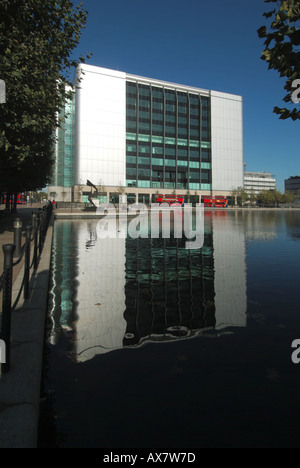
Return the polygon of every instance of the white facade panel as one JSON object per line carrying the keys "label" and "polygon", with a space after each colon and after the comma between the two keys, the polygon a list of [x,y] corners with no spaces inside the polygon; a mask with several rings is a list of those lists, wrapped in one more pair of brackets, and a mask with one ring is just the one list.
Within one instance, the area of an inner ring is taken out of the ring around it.
{"label": "white facade panel", "polygon": [[85,184],[88,179],[96,185],[119,186],[125,186],[126,160],[126,73],[91,66],[81,65],[78,70],[79,74],[83,72],[80,88],[77,92],[76,101],[76,159],[75,164],[76,170],[75,179],[77,184]]}
{"label": "white facade panel", "polygon": [[243,186],[243,173],[244,169],[243,150],[243,131],[242,108],[242,97],[223,93],[211,91],[211,124],[212,146],[212,191],[231,191],[236,188]]}

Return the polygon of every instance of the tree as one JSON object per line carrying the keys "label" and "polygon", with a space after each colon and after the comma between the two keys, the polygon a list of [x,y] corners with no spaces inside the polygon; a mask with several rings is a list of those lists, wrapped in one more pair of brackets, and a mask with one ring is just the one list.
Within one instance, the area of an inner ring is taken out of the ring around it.
{"label": "tree", "polygon": [[254,206],[256,202],[256,197],[254,189],[252,188],[250,191],[249,197],[249,201],[251,206]]}
{"label": "tree", "polygon": [[[299,26],[300,20],[300,0],[265,0],[265,3],[277,3],[277,8],[263,14],[266,19],[273,18],[269,29],[265,26],[260,27],[257,32],[259,37],[264,39],[265,48],[260,57],[268,63],[268,68],[279,71],[280,76],[286,78],[286,83],[284,87],[287,93],[283,99],[286,103],[299,102],[298,98],[295,101],[294,96],[298,96],[300,83],[300,30]],[[273,112],[280,116],[280,120],[290,118],[295,121],[300,118],[300,109],[294,106],[290,109],[275,106]]]}
{"label": "tree", "polygon": [[0,78],[6,83],[6,103],[1,105],[0,122],[0,192],[17,192],[40,189],[46,186],[50,179],[54,158],[55,130],[60,124],[58,116],[65,103],[71,96],[72,90],[66,92],[66,85],[74,87],[71,74],[79,62],[85,62],[85,57],[73,58],[73,52],[79,43],[82,29],[86,26],[87,12],[80,6],[75,7],[72,1],[66,0],[2,0],[0,4]]}
{"label": "tree", "polygon": [[236,204],[236,200],[239,205],[243,206],[249,198],[249,196],[245,188],[243,187],[237,187],[237,188],[232,190],[231,195],[235,200],[235,203],[233,204]]}
{"label": "tree", "polygon": [[258,204],[264,207],[265,206],[273,206],[277,207],[279,203],[283,202],[283,195],[277,190],[272,190],[274,191],[268,190],[262,190],[257,196],[257,200]]}
{"label": "tree", "polygon": [[282,201],[283,203],[292,204],[295,200],[296,197],[295,197],[294,193],[287,191],[282,195]]}

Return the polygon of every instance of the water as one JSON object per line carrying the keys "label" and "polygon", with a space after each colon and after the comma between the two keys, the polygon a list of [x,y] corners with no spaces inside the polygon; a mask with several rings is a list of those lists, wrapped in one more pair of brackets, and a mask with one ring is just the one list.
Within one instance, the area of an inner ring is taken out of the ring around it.
{"label": "water", "polygon": [[292,362],[292,341],[300,338],[299,295],[300,211],[205,211],[204,246],[200,249],[186,250],[184,239],[101,239],[97,221],[56,221],[54,234],[52,277],[49,299],[48,335],[45,357],[43,391],[47,398],[42,414],[39,443],[40,447],[151,448],[269,447],[300,448],[299,415],[300,365]]}

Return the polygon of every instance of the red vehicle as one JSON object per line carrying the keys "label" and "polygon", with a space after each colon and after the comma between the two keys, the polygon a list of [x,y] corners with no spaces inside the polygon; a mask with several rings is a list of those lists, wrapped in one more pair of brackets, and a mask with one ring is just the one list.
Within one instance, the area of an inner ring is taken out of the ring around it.
{"label": "red vehicle", "polygon": [[205,207],[220,207],[224,208],[228,206],[228,201],[227,197],[221,196],[208,197],[204,196],[203,201]]}
{"label": "red vehicle", "polygon": [[160,204],[167,204],[170,206],[184,206],[184,196],[168,195],[157,195],[156,202]]}
{"label": "red vehicle", "polygon": [[[17,204],[26,204],[26,195],[23,193],[18,193],[17,196]],[[7,194],[5,192],[3,195],[3,203],[6,204],[6,198]],[[11,203],[15,202],[14,201],[14,195],[11,195]]]}

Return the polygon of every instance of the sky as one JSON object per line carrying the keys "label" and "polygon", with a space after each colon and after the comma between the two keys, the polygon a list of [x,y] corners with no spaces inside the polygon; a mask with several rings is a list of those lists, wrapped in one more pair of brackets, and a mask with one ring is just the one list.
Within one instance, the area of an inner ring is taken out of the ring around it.
{"label": "sky", "polygon": [[277,189],[284,193],[284,180],[295,175],[300,175],[299,152],[300,121],[294,122],[290,119],[281,121],[273,111],[274,106],[285,107],[283,100],[285,82],[276,71],[268,69],[268,65],[260,58],[264,47],[263,40],[257,37],[257,29],[266,23],[263,13],[272,9],[273,5],[262,0],[87,0],[82,0],[83,6],[88,12],[88,20],[78,48],[75,53],[86,55],[92,51],[93,55],[86,63],[155,79],[233,94],[241,95],[243,99],[243,127],[245,167],[247,171],[266,171],[275,176]]}

